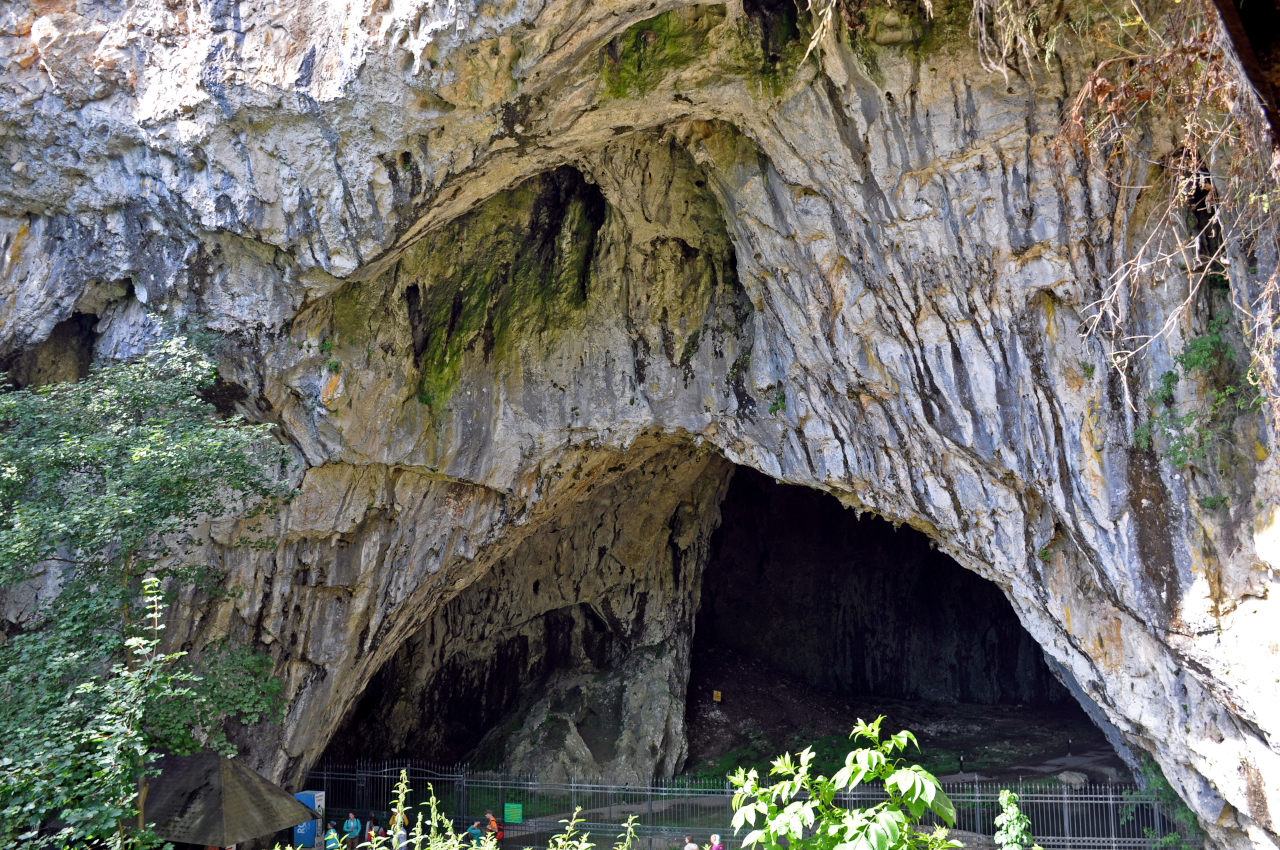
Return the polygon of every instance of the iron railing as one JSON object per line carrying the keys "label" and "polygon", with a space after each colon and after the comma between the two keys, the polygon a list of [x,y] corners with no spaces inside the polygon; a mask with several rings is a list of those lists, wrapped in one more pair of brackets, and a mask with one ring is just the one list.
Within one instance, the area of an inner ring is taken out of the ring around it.
{"label": "iron railing", "polygon": [[[471,770],[467,765],[444,765],[413,760],[377,763],[322,764],[309,774],[305,788],[324,791],[329,811],[373,813],[385,818],[402,771],[407,774],[410,790],[408,804],[416,808],[433,795],[459,832],[490,808],[503,821],[505,803],[520,804],[522,823],[506,822],[506,847],[546,847],[546,838],[559,832],[565,819],[580,809],[581,828],[596,837],[600,847],[611,845],[622,824],[633,814],[637,819],[637,850],[665,850],[682,845],[685,833],[704,844],[708,835],[717,832],[728,850],[737,850],[739,844],[730,825],[732,790],[724,780],[684,779],[657,780],[647,786],[628,786],[591,782],[548,782],[516,774]],[[1143,850],[1156,847],[1158,837],[1175,833],[1175,825],[1151,794],[1131,784],[1069,785],[1044,781],[1004,784],[951,781],[941,785],[956,807],[955,830],[987,837],[994,835],[1000,789],[1008,788],[1019,793],[1021,811],[1029,817],[1037,842],[1046,850]],[[883,799],[882,791],[868,785],[844,796],[841,802],[850,807],[871,805]],[[1181,848],[1191,850],[1191,843],[1184,841]]]}

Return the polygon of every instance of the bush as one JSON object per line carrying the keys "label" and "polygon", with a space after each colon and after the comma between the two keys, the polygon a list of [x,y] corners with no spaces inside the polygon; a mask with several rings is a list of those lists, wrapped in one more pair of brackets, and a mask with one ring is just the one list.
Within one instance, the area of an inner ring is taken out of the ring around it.
{"label": "bush", "polygon": [[[942,850],[961,846],[948,838],[944,826],[925,833],[918,825],[930,811],[950,826],[954,824],[955,810],[934,776],[917,764],[907,765],[899,755],[910,745],[919,747],[912,732],[903,730],[881,741],[882,716],[870,723],[859,720],[850,737],[868,744],[848,753],[841,768],[830,778],[810,775],[814,754],[808,747],[796,756],[784,755],[774,761],[769,774],[782,778],[775,785],[761,785],[757,771],[738,769],[729,779],[735,788],[733,826],[736,832],[747,826],[752,827],[742,846],[770,850],[805,848],[809,850],[896,850],[910,848]],[[885,800],[864,808],[846,808],[837,798],[863,784],[882,782]]]}
{"label": "bush", "polygon": [[1019,809],[1019,795],[1004,788],[999,794],[999,801],[1002,811],[995,819],[997,830],[994,836],[995,843],[1005,850],[1042,850],[1032,839],[1030,819]]}

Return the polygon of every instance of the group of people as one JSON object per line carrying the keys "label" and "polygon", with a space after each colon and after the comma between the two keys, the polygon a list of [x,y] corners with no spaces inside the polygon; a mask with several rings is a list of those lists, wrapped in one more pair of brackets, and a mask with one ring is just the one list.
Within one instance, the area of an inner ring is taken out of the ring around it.
{"label": "group of people", "polygon": [[[720,840],[720,836],[716,834],[711,834],[706,850],[724,850],[724,846]],[[685,842],[683,850],[702,850],[689,834],[683,837]]]}
{"label": "group of people", "polygon": [[504,829],[491,810],[486,810],[484,818],[474,822],[462,835],[471,845],[479,845],[485,836],[491,836],[496,842],[500,842],[504,836]]}
{"label": "group of people", "polygon": [[[393,814],[390,828],[382,827],[375,816],[369,816],[367,824],[363,824],[354,814],[349,812],[340,832],[335,821],[329,821],[324,836],[324,850],[354,850],[364,843],[373,844],[376,838],[391,837],[394,850],[400,850],[409,846],[407,819],[402,811]],[[491,810],[487,810],[484,817],[476,822],[460,836],[476,846],[486,835],[492,836],[495,841],[500,841],[504,836],[504,829]]]}
{"label": "group of people", "polygon": [[363,824],[354,814],[349,812],[339,834],[335,821],[329,821],[324,836],[324,850],[355,850],[359,846],[366,843],[372,844],[376,838],[392,837],[394,848],[403,848],[408,846],[408,826],[407,819],[401,811],[394,814],[389,828],[384,828],[374,816],[370,816],[367,824]]}
{"label": "group of people", "polygon": [[[375,816],[370,817],[365,825],[352,813],[348,813],[340,834],[335,821],[329,821],[324,836],[324,850],[355,850],[364,843],[373,844],[376,838],[393,838],[392,848],[400,850],[409,846],[407,820],[403,812],[395,812],[389,828],[382,827]],[[460,837],[472,845],[479,845],[487,835],[496,842],[500,842],[504,836],[504,829],[491,810],[487,810],[483,818],[476,820]],[[712,834],[705,850],[726,850],[718,834]],[[684,835],[684,850],[703,850],[693,839],[691,835]]]}

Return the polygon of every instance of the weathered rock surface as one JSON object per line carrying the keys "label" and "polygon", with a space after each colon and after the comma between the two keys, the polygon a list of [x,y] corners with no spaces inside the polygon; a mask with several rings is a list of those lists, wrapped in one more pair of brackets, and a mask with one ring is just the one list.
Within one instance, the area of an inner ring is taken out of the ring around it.
{"label": "weathered rock surface", "polygon": [[[1141,231],[1125,223],[1138,201],[1053,149],[1058,109],[1094,58],[1074,45],[1053,73],[1009,80],[981,71],[964,35],[966,10],[943,7],[935,24],[886,17],[857,52],[834,36],[805,66],[789,3],[770,9],[630,0],[267,4],[82,1],[0,5],[0,292],[0,354],[46,375],[71,370],[88,339],[97,358],[137,352],[166,320],[205,322],[224,333],[225,403],[276,423],[298,453],[302,495],[280,515],[276,550],[213,549],[242,595],[214,605],[188,599],[184,639],[195,646],[224,635],[258,642],[275,655],[291,702],[283,727],[244,733],[257,764],[286,782],[304,774],[383,666],[416,644],[447,666],[449,615],[473,586],[499,593],[555,565],[527,560],[562,526],[578,554],[563,561],[592,587],[553,583],[566,607],[650,581],[668,595],[692,579],[662,583],[644,546],[671,540],[680,552],[700,552],[724,466],[707,452],[919,528],[962,565],[998,584],[1035,640],[1132,747],[1151,753],[1221,847],[1272,846],[1280,839],[1278,488],[1273,441],[1258,416],[1242,415],[1215,463],[1178,469],[1158,453],[1133,448],[1145,397],[1186,337],[1226,300],[1207,294],[1192,328],[1180,327],[1125,379],[1077,331],[1101,279]],[[616,494],[604,555],[589,558],[587,518],[606,509],[592,498],[636,470],[701,463],[677,506],[650,493]],[[674,633],[697,606],[686,597],[672,614],[616,630],[639,648]],[[1178,288],[1132,293],[1135,331],[1158,329]],[[674,737],[652,768],[666,770],[680,747],[678,722],[660,712],[645,727]],[[655,663],[640,679],[674,697],[681,673]],[[81,335],[34,350],[71,321]],[[614,563],[606,549],[625,539],[637,550]],[[1202,388],[1179,385],[1179,402],[1192,403]],[[1207,509],[1199,497],[1226,495],[1228,507]]]}
{"label": "weathered rock surface", "polygon": [[[609,470],[584,483],[571,507],[549,519],[435,615],[424,629],[404,643],[368,686],[352,718],[326,753],[339,760],[426,752],[441,760],[463,760],[479,745],[480,759],[557,780],[603,777],[639,785],[676,771],[685,757],[684,723],[690,647],[706,549],[730,466],[719,456],[644,438]],[[483,745],[481,734],[494,728]]]}

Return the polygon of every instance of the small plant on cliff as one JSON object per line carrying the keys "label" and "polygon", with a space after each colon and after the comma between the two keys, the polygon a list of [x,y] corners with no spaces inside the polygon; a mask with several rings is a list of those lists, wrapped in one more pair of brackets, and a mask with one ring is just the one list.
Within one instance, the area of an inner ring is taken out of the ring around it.
{"label": "small plant on cliff", "polygon": [[22,585],[38,592],[0,647],[0,846],[147,846],[151,839],[138,812],[145,802],[151,764],[159,751],[231,750],[221,726],[228,716],[249,722],[272,710],[280,687],[269,678],[270,661],[245,650],[205,647],[198,662],[180,653],[161,653],[162,612],[169,595],[183,590],[218,594],[216,573],[198,557],[209,536],[198,531],[203,521],[264,505],[282,492],[277,480],[281,459],[264,429],[217,417],[198,394],[215,380],[211,361],[180,338],[137,360],[104,368],[80,382],[0,393],[0,589]]}
{"label": "small plant on cliff", "polygon": [[[927,812],[931,812],[951,826],[956,811],[935,777],[919,765],[906,763],[900,756],[909,745],[918,746],[914,735],[905,729],[881,741],[882,716],[870,723],[859,721],[850,737],[867,744],[846,754],[843,767],[830,778],[812,774],[813,751],[807,748],[795,756],[785,754],[774,761],[769,774],[781,778],[773,785],[762,785],[756,770],[738,770],[728,778],[735,788],[733,826],[736,832],[751,826],[742,843],[743,848],[829,850],[898,850],[905,847],[944,850],[962,846],[948,839],[946,827],[925,833],[916,828]],[[885,800],[863,808],[845,808],[836,798],[867,783],[882,782]]]}
{"label": "small plant on cliff", "polygon": [[[1165,457],[1176,466],[1184,466],[1192,462],[1205,460],[1215,444],[1229,445],[1230,430],[1238,414],[1255,410],[1259,403],[1259,394],[1237,367],[1231,348],[1223,336],[1225,320],[1220,318],[1210,322],[1204,334],[1190,338],[1174,359],[1182,373],[1169,370],[1162,374],[1156,388],[1148,398],[1151,409],[1150,419],[1135,430],[1134,441],[1139,449],[1148,449],[1158,440],[1163,444]],[[1203,401],[1182,412],[1175,407],[1175,390],[1181,378],[1199,380],[1205,387]]]}
{"label": "small plant on cliff", "polygon": [[[1162,850],[1188,850],[1204,846],[1204,834],[1195,815],[1173,789],[1157,764],[1145,753],[1140,761],[1138,773],[1148,791],[1154,794],[1166,828],[1159,829],[1149,826],[1144,828],[1145,837]],[[1131,823],[1136,815],[1136,804],[1127,802],[1121,813],[1121,823]],[[1132,792],[1124,792],[1126,800],[1137,795]]]}

